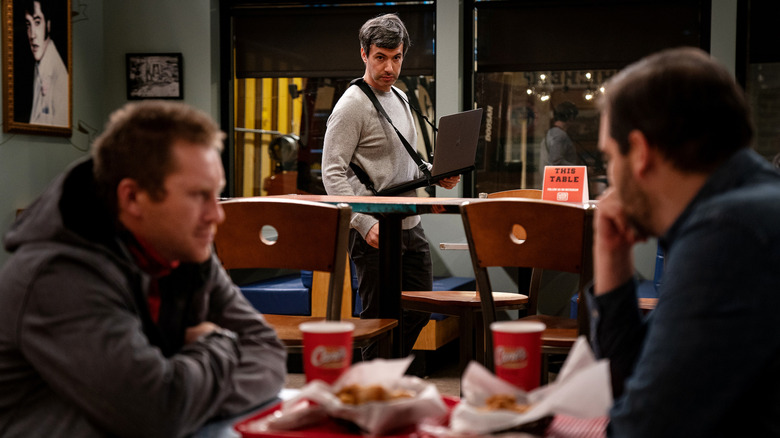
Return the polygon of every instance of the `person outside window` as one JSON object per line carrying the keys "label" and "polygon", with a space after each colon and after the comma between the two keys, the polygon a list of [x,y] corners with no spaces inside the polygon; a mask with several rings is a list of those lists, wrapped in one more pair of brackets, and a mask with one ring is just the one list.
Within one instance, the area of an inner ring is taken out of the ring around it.
{"label": "person outside window", "polygon": [[573,166],[578,164],[577,153],[576,148],[567,131],[568,124],[575,119],[579,112],[575,104],[569,101],[564,101],[555,107],[553,114],[553,126],[547,131],[542,151],[542,161],[545,166]]}

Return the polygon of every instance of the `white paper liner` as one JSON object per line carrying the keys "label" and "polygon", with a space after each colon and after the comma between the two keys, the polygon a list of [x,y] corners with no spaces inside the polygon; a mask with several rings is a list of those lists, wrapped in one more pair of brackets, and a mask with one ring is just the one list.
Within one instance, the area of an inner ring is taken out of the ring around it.
{"label": "white paper liner", "polygon": [[292,406],[284,413],[279,410],[254,421],[249,422],[245,426],[247,432],[265,432],[273,430],[286,430],[299,429],[307,427],[325,419],[327,415],[322,407],[313,404],[306,400],[301,400]]}
{"label": "white paper liner", "polygon": [[[580,336],[571,350],[555,382],[527,393],[498,378],[481,365],[475,362],[469,364],[462,378],[462,391],[465,397],[453,410],[450,421],[450,432],[439,436],[456,436],[460,434],[485,434],[505,430],[535,421],[550,415],[562,414],[578,418],[593,418],[606,415],[612,404],[609,364],[607,360],[596,361],[585,338]],[[519,403],[531,403],[530,409],[523,413],[502,410],[484,411],[485,399],[496,394],[510,394],[515,396]]]}
{"label": "white paper liner", "polygon": [[[341,376],[333,385],[317,380],[310,382],[301,389],[299,394],[283,403],[280,414],[266,426],[271,429],[292,428],[296,423],[310,420],[302,417],[302,411],[311,410],[313,415],[319,415],[319,408],[330,416],[351,421],[368,433],[374,435],[382,435],[398,428],[417,424],[426,419],[443,419],[448,411],[440,394],[435,386],[419,378],[403,375],[413,358],[409,357],[404,359],[389,360],[379,359],[354,365]],[[389,390],[405,390],[416,394],[411,398],[404,398],[383,402],[371,402],[358,405],[347,405],[342,403],[335,394],[341,388],[355,383],[362,386],[381,385]],[[318,408],[308,407],[302,410],[300,405],[308,400],[317,404]],[[285,421],[288,414],[294,421]]]}

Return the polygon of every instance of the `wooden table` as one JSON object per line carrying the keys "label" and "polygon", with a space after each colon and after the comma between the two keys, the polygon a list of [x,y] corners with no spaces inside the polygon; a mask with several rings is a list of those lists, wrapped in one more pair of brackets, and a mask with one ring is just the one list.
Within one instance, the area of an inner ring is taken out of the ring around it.
{"label": "wooden table", "polygon": [[394,331],[393,357],[399,357],[404,350],[403,345],[401,310],[402,272],[401,253],[402,231],[402,220],[410,216],[424,214],[460,214],[460,206],[463,202],[475,200],[471,198],[434,198],[410,197],[352,196],[303,195],[277,195],[276,197],[334,204],[345,203],[350,205],[353,212],[371,214],[379,219],[380,227],[379,239],[380,259],[379,264],[380,288],[380,300],[379,304],[380,318],[398,319],[399,324]]}
{"label": "wooden table", "polygon": [[[389,357],[392,353],[392,329],[398,326],[394,321],[392,325],[381,324],[379,319],[370,319],[360,320],[347,318],[341,320],[355,322],[355,329],[353,333],[353,347],[358,348],[366,346],[372,342],[376,342],[380,357]],[[265,314],[265,318],[268,323],[277,330],[277,335],[284,343],[288,351],[301,353],[303,348],[303,333],[297,328],[302,322],[325,321],[325,318],[315,319],[309,316],[293,315],[285,315]],[[377,337],[376,333],[380,330],[386,330]]]}
{"label": "wooden table", "polygon": [[638,298],[639,306],[640,310],[645,314],[654,309],[657,304],[658,298]]}

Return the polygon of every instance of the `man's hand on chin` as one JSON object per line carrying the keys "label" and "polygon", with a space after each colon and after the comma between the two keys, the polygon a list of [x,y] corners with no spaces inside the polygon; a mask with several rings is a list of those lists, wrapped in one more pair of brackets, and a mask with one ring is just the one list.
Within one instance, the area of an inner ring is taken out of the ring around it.
{"label": "man's hand on chin", "polygon": [[630,222],[617,195],[612,189],[608,189],[599,199],[598,207],[595,212],[594,229],[594,293],[598,295],[608,292],[623,284],[633,276],[634,266],[632,248],[635,243],[645,240],[646,236],[640,235]]}

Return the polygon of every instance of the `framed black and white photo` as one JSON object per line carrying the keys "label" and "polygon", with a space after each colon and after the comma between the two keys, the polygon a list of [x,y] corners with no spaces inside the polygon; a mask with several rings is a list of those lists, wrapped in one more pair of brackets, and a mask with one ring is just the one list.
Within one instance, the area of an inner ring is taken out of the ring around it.
{"label": "framed black and white photo", "polygon": [[127,99],[131,100],[148,99],[183,99],[183,84],[182,53],[127,53],[126,58],[127,82]]}
{"label": "framed black and white photo", "polygon": [[72,51],[71,0],[36,0],[32,1],[14,0],[2,0],[3,34],[3,132],[64,136],[72,136]]}

